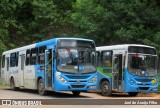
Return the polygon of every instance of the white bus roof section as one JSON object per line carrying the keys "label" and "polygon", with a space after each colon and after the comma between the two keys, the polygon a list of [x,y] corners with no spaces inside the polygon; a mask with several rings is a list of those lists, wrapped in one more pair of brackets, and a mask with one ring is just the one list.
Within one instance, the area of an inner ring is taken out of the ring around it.
{"label": "white bus roof section", "polygon": [[10,50],[3,52],[3,54],[8,54],[16,52],[25,50],[33,48],[35,48],[37,44],[40,46],[47,45],[53,43],[58,40],[61,39],[75,40],[80,40],[89,41],[93,41],[94,43],[94,41],[90,39],[78,38],[54,38],[52,39],[51,39],[40,42],[33,44],[21,47]]}
{"label": "white bus roof section", "polygon": [[145,45],[135,44],[123,44],[119,45],[115,45],[105,46],[96,47],[96,51],[110,50],[128,50],[128,47],[130,46],[134,46],[145,47],[152,48],[156,49],[154,47]]}
{"label": "white bus roof section", "polygon": [[3,54],[6,54],[20,51],[26,50],[32,48],[34,48],[36,44],[33,44],[29,45],[22,47],[10,50],[3,52]]}

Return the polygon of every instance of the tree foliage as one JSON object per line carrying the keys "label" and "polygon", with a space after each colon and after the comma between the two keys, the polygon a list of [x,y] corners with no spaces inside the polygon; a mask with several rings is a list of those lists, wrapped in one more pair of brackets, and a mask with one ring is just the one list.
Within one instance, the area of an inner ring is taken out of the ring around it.
{"label": "tree foliage", "polygon": [[62,30],[61,29],[63,25],[67,23],[66,19],[70,16],[67,16],[67,12],[69,12],[72,7],[72,1],[61,0],[61,2],[58,2],[58,0],[1,0],[0,3],[0,38],[1,48],[0,52],[9,49],[25,45],[40,41],[46,39],[55,37],[64,34]]}
{"label": "tree foliage", "polygon": [[160,37],[159,33],[160,29],[160,14],[160,10],[156,3],[158,3],[154,0],[89,0],[91,1],[85,0],[77,0],[77,1],[74,5],[75,12],[71,15],[72,20],[72,24],[74,24],[79,30],[82,35],[91,36],[92,36],[92,38],[96,40],[98,45],[108,45],[112,44],[131,43],[135,43],[146,44],[150,45],[155,46],[159,44],[159,41],[155,41]]}
{"label": "tree foliage", "polygon": [[160,53],[160,17],[160,6],[159,0],[60,0],[62,1],[56,0],[1,0],[0,3],[0,53],[6,50],[13,48],[18,47],[51,38],[62,36],[73,36],[86,38],[90,38],[96,41],[97,46],[101,45],[105,45],[131,43],[145,44],[153,46],[157,48]]}

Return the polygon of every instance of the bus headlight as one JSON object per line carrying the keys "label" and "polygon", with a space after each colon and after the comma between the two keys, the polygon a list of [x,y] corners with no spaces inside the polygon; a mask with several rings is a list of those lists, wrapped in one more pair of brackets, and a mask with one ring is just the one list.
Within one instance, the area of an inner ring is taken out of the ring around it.
{"label": "bus headlight", "polygon": [[61,83],[67,83],[67,81],[62,77],[60,73],[58,73],[57,72],[56,77]]}
{"label": "bus headlight", "polygon": [[89,83],[93,83],[97,80],[97,76],[94,76],[89,82]]}
{"label": "bus headlight", "polygon": [[128,78],[129,82],[133,85],[136,83],[130,78]]}
{"label": "bus headlight", "polygon": [[156,84],[157,80],[156,82],[156,78],[153,78],[151,81],[152,84]]}

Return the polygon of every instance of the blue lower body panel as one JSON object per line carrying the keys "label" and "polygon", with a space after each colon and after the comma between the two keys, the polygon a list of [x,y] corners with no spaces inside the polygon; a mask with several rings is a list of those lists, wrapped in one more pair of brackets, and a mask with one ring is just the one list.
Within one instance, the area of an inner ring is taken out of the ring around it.
{"label": "blue lower body panel", "polygon": [[64,84],[66,83],[61,83],[57,81],[56,82],[54,85],[54,91],[83,91],[92,90],[96,90],[96,82],[94,83],[68,83]]}
{"label": "blue lower body panel", "polygon": [[125,92],[157,92],[158,88],[158,85],[131,85],[130,83],[126,83],[125,88]]}
{"label": "blue lower body panel", "polygon": [[[92,91],[97,90],[97,77],[96,79],[97,73],[93,73],[95,74],[84,74],[86,75],[80,74],[61,74],[61,76],[67,81],[64,83],[62,83],[59,79],[55,77],[54,81],[54,85],[52,89],[55,91],[85,91],[90,90]],[[93,79],[96,78],[93,82],[92,79]]]}

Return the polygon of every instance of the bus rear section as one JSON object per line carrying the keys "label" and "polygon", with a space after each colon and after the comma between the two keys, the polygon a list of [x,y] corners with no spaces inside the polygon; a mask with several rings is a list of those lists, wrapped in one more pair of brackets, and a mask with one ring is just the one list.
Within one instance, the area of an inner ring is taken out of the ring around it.
{"label": "bus rear section", "polygon": [[98,63],[98,73],[100,77],[98,77],[99,84],[99,88],[101,91],[102,95],[107,96],[111,95],[114,92],[126,92],[130,95],[132,96],[136,96],[139,92],[148,92],[146,93],[153,92],[157,92],[158,84],[157,63],[158,58],[156,52],[155,48],[149,46],[143,45],[128,44],[124,45],[117,45],[111,46],[99,47],[97,48],[97,52],[99,56]]}

